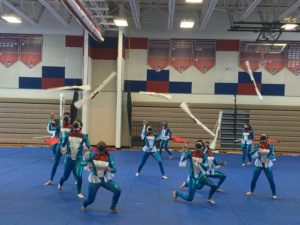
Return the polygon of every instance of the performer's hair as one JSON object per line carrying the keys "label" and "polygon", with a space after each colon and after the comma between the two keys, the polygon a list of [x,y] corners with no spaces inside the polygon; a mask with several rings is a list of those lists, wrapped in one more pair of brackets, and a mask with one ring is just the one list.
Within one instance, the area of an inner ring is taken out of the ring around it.
{"label": "performer's hair", "polygon": [[266,133],[262,133],[260,136],[260,140],[267,140],[268,138],[268,134]]}
{"label": "performer's hair", "polygon": [[196,141],[196,143],[201,142],[201,143],[204,147],[204,143],[203,140],[200,139]]}
{"label": "performer's hair", "polygon": [[248,123],[243,124],[246,125],[250,128],[248,129],[252,129],[251,125]]}
{"label": "performer's hair", "polygon": [[168,125],[167,121],[163,121],[161,122],[167,124],[164,126],[168,127]]}

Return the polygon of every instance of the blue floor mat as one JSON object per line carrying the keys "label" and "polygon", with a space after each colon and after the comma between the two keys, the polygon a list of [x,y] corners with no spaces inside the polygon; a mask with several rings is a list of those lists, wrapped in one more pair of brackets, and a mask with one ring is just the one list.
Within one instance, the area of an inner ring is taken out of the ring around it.
{"label": "blue floor mat", "polygon": [[[61,192],[57,192],[57,183],[63,172],[63,159],[58,168],[53,186],[43,186],[49,177],[53,162],[51,148],[2,148],[0,150],[0,172],[1,176],[0,189],[0,225],[83,225],[87,224],[122,225],[157,225],[161,224],[168,225],[188,225],[192,224],[207,225],[259,225],[263,224],[282,225],[300,225],[300,195],[299,167],[300,157],[286,156],[278,156],[273,171],[279,200],[272,200],[271,190],[264,174],[262,173],[257,183],[255,195],[250,197],[245,196],[245,192],[249,191],[253,170],[251,166],[241,168],[241,155],[223,154],[218,154],[217,158],[228,161],[228,166],[220,169],[228,176],[222,187],[225,192],[216,192],[213,198],[217,204],[212,206],[206,202],[209,190],[207,187],[197,192],[192,202],[186,202],[182,200],[176,202],[172,201],[172,191],[177,190],[179,186],[186,178],[188,173],[187,168],[178,167],[180,153],[174,153],[175,157],[171,160],[164,154],[163,161],[168,180],[162,180],[158,165],[154,159],[150,157],[144,167],[139,177],[134,176],[141,159],[141,151],[118,151],[112,152],[118,171],[114,180],[121,186],[122,192],[118,206],[120,214],[111,214],[109,210],[112,194],[103,188],[99,190],[95,202],[89,206],[86,212],[80,212],[82,201],[77,198],[75,181],[72,175],[65,183]],[[83,193],[87,196],[87,173],[85,170],[83,178]]]}

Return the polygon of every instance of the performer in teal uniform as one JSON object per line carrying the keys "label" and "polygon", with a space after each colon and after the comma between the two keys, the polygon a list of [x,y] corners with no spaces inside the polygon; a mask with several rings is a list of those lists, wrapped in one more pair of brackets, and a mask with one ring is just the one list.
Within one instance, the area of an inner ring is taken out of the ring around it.
{"label": "performer in teal uniform", "polygon": [[[254,134],[253,130],[250,125],[251,124],[244,124],[244,128],[242,130],[242,137],[241,141],[242,153],[242,166],[249,165],[251,165],[251,155],[250,155],[252,143],[253,142]],[[246,156],[247,156],[249,161],[246,164]]]}
{"label": "performer in teal uniform", "polygon": [[196,190],[203,185],[206,185],[211,187],[208,197],[208,203],[213,204],[215,204],[215,202],[212,198],[213,194],[214,194],[218,187],[205,175],[208,168],[207,157],[207,155],[205,155],[205,149],[206,149],[203,141],[202,140],[198,140],[195,145],[196,149],[193,152],[189,150],[185,152],[183,158],[182,156],[181,161],[183,161],[188,160],[190,168],[189,169],[189,178],[188,187],[189,189],[188,194],[182,194],[184,193],[174,191],[173,196],[174,200],[178,200],[178,196],[179,197],[187,201],[192,201],[194,197]]}
{"label": "performer in teal uniform", "polygon": [[89,183],[88,190],[88,198],[84,201],[81,209],[86,211],[87,206],[91,204],[95,201],[96,195],[99,188],[102,187],[114,193],[113,194],[112,203],[110,208],[114,213],[118,212],[117,208],[116,208],[121,192],[119,185],[112,180],[112,174],[115,174],[117,170],[114,163],[113,157],[107,152],[105,142],[101,141],[97,145],[96,153],[89,151],[85,153],[85,161],[89,169],[90,169],[90,173],[88,179]]}
{"label": "performer in teal uniform", "polygon": [[277,199],[275,182],[274,182],[272,169],[273,165],[273,161],[275,161],[275,150],[273,145],[268,143],[268,135],[263,133],[260,137],[260,142],[259,144],[255,144],[254,149],[251,153],[252,157],[255,158],[255,166],[253,175],[251,183],[251,187],[250,191],[245,194],[249,196],[253,194],[256,186],[256,183],[260,175],[261,171],[264,171],[270,185],[272,193],[272,197],[273,199]]}
{"label": "performer in teal uniform", "polygon": [[169,154],[169,158],[172,159],[172,153],[168,147],[168,143],[172,136],[172,133],[168,126],[168,125],[167,121],[163,121],[162,124],[162,129],[159,136],[160,140],[160,157],[162,154],[162,149],[163,149]]}
{"label": "performer in teal uniform", "polygon": [[58,187],[58,190],[61,190],[64,183],[69,177],[72,170],[76,174],[77,188],[77,197],[83,199],[84,197],[82,193],[81,194],[82,180],[82,174],[83,166],[82,168],[83,152],[83,145],[84,143],[89,150],[91,148],[90,143],[88,137],[88,135],[81,132],[82,126],[83,125],[81,121],[77,119],[73,122],[72,128],[70,132],[65,134],[65,137],[62,144],[62,147],[67,147],[67,149],[65,161],[64,173],[60,180]]}

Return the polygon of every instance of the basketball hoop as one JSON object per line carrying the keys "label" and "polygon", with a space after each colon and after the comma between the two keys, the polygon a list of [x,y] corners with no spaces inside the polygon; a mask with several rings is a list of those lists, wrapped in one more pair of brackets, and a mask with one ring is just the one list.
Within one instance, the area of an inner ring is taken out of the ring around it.
{"label": "basketball hoop", "polygon": [[265,49],[261,48],[257,49],[257,52],[260,56],[260,65],[263,66],[266,64],[265,60],[265,56],[266,52]]}

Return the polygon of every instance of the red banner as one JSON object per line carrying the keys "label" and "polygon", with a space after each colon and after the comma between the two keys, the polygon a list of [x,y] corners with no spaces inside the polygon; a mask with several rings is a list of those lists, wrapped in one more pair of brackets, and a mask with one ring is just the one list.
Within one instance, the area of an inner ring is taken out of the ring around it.
{"label": "red banner", "polygon": [[206,40],[194,40],[193,47],[194,54],[194,58],[193,63],[195,67],[203,73],[205,73],[209,70],[215,66],[216,50],[216,41]]}
{"label": "red banner", "polygon": [[148,49],[148,64],[150,67],[158,72],[162,70],[169,65],[169,56],[170,44],[169,40],[149,40]]}
{"label": "red banner", "polygon": [[32,68],[41,62],[42,58],[42,39],[43,41],[42,35],[21,35],[20,38],[20,56],[21,60],[24,64],[30,68]]}
{"label": "red banner", "polygon": [[0,38],[0,60],[3,65],[8,68],[16,62],[18,61],[19,45],[19,36],[13,35],[1,35]]}
{"label": "red banner", "polygon": [[253,72],[259,69],[259,67],[261,59],[261,54],[256,52],[252,51],[254,49],[247,49],[246,47],[248,42],[240,42],[240,57],[239,61],[240,67],[241,68],[245,71],[247,72],[247,68],[245,64],[245,61],[249,61],[250,64],[253,71]]}
{"label": "red banner", "polygon": [[286,68],[290,71],[296,75],[300,75],[300,42],[289,42],[287,46],[285,61],[286,59]]}
{"label": "red banner", "polygon": [[171,40],[171,64],[177,71],[181,73],[183,72],[192,65],[193,45],[193,41],[191,40],[179,40],[173,39],[175,40]]}
{"label": "red banner", "polygon": [[284,69],[284,51],[282,51],[282,52],[278,54],[270,53],[266,53],[264,56],[265,70],[274,75],[283,69]]}

